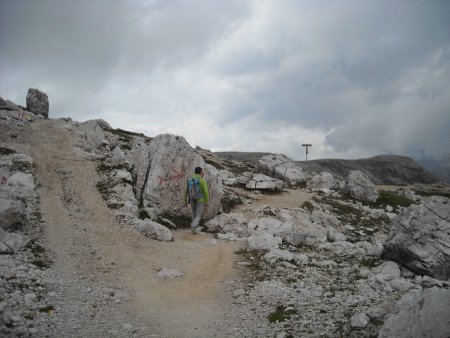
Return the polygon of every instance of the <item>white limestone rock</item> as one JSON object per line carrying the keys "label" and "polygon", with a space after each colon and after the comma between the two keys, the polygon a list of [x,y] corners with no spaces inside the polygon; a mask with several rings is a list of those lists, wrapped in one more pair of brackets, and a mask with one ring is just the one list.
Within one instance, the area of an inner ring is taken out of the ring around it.
{"label": "white limestone rock", "polygon": [[[195,167],[199,166],[203,168],[204,172],[204,177],[207,183],[210,195],[210,200],[209,207],[205,210],[203,215],[205,219],[209,219],[217,215],[220,208],[221,199],[223,194],[222,186],[222,182],[217,169],[212,166],[205,163],[201,156],[194,151],[183,137],[168,134],[164,134],[156,137],[151,141],[148,147],[148,162],[145,171],[136,172],[137,183],[136,190],[141,190],[145,205],[157,206],[161,213],[169,212],[190,217],[190,212],[189,208],[183,208],[184,202],[182,198],[186,187],[187,179],[193,175]],[[144,182],[143,186],[139,186],[140,182]],[[146,179],[140,179],[143,175]],[[138,167],[144,167],[142,164]]]}
{"label": "white limestone rock", "polygon": [[28,237],[19,233],[11,233],[4,230],[0,227],[0,254],[9,254],[17,252],[20,249],[25,246],[28,242]]}
{"label": "white limestone rock", "polygon": [[427,199],[418,205],[412,205],[408,208],[391,223],[389,236],[387,240],[384,244],[384,255],[388,258],[406,266],[409,269],[417,274],[425,275],[444,280],[450,278],[450,199],[445,197],[433,196]]}
{"label": "white limestone rock", "polygon": [[258,168],[265,174],[275,178],[280,179],[286,182],[291,182],[295,184],[306,182],[307,176],[303,169],[295,165],[294,161],[286,156],[282,154],[273,154],[264,156],[259,160],[258,164]]}
{"label": "white limestone rock", "polygon": [[11,175],[7,181],[7,185],[8,187],[16,190],[17,191],[23,192],[27,192],[35,189],[35,183],[32,174],[29,174],[21,172],[17,172],[12,175],[12,177]]}
{"label": "white limestone rock", "polygon": [[25,214],[25,206],[23,202],[19,200],[16,200],[0,196],[0,228],[7,229],[15,225],[21,224],[23,218]]}
{"label": "white limestone rock", "polygon": [[278,248],[279,244],[281,244],[282,240],[280,237],[275,237],[271,234],[270,233],[262,232],[263,233],[259,233],[249,236],[247,239],[247,244],[249,249],[258,250],[269,250],[273,249]]}
{"label": "white limestone rock", "polygon": [[361,201],[374,202],[378,199],[379,195],[374,184],[365,174],[358,170],[350,171],[350,172],[347,178],[345,189],[345,192],[355,199]]}
{"label": "white limestone rock", "polygon": [[151,238],[161,241],[173,241],[173,235],[171,231],[169,229],[162,225],[149,219],[144,219],[146,220],[138,220],[138,226],[137,224],[138,229],[144,233]]}
{"label": "white limestone rock", "polygon": [[379,332],[378,337],[383,338],[393,337],[404,338],[435,337],[450,337],[450,289],[446,289],[434,287],[423,290],[413,290],[402,296],[402,298],[396,303],[393,311],[384,322],[383,326]]}
{"label": "white limestone rock", "polygon": [[336,182],[332,174],[331,174],[327,172],[321,172],[321,173],[314,176],[307,182],[307,187],[312,190],[314,191],[318,191],[327,192],[335,188],[336,184]]}
{"label": "white limestone rock", "polygon": [[234,234],[238,237],[246,237],[248,234],[247,221],[243,214],[239,213],[232,213],[228,214],[224,213],[213,218],[213,219],[206,221],[205,225],[209,231],[214,232],[218,232],[224,234]]}
{"label": "white limestone rock", "polygon": [[170,279],[179,278],[184,276],[184,273],[180,270],[175,268],[171,268],[163,267],[164,268],[160,268],[157,273],[157,277],[163,279]]}
{"label": "white limestone rock", "polygon": [[277,248],[272,248],[269,252],[265,254],[263,258],[267,261],[271,262],[272,263],[276,261],[290,261],[294,260],[294,254],[288,251],[289,250],[284,250]]}

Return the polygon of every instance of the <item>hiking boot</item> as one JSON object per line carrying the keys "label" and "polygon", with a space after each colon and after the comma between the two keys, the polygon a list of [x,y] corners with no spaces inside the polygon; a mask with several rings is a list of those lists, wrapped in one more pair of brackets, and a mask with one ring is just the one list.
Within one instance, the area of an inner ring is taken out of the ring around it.
{"label": "hiking boot", "polygon": [[193,234],[197,234],[196,228],[191,228],[191,230]]}

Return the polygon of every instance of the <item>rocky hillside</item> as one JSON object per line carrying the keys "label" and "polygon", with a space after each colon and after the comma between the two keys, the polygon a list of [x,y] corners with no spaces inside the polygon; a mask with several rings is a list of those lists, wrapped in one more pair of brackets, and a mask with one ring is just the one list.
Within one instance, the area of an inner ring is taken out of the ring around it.
{"label": "rocky hillside", "polygon": [[[331,173],[336,179],[343,179],[353,170],[359,170],[365,173],[375,184],[386,185],[405,185],[417,183],[429,184],[437,182],[434,176],[419,165],[411,158],[403,156],[389,155],[380,155],[369,158],[353,160],[333,159],[324,159],[308,161],[295,161],[296,165],[311,173],[319,173],[325,171]],[[270,153],[230,152],[216,152],[215,154],[224,158],[248,162],[256,165],[261,157],[268,155]]]}
{"label": "rocky hillside", "polygon": [[[392,191],[380,190],[362,170],[353,170],[341,178],[325,172],[315,174],[303,169],[284,155],[266,154],[253,163],[224,158],[204,149],[191,147],[183,137],[165,134],[153,138],[110,127],[106,121],[93,120],[80,123],[73,120],[48,118],[48,98],[41,93],[32,90],[26,108],[0,99],[0,337],[314,337],[450,337],[450,256],[450,188],[442,185],[405,186]],[[196,165],[204,166],[213,199],[196,234],[182,227],[189,226],[189,211],[181,200],[186,177]]]}

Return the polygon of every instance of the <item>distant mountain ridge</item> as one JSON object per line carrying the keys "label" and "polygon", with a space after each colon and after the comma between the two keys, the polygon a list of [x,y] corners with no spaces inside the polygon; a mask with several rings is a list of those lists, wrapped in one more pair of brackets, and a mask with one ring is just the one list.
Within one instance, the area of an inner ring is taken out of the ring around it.
{"label": "distant mountain ridge", "polygon": [[[386,184],[401,185],[417,183],[428,184],[436,183],[436,179],[433,175],[418,164],[410,157],[394,155],[379,155],[369,158],[352,160],[336,159],[328,159],[312,160],[307,162],[303,161],[293,161],[299,166],[309,172],[320,172],[325,171],[331,173],[335,178],[344,179],[351,170],[360,170],[366,174],[375,184]],[[259,159],[264,156],[271,153],[231,152],[217,152],[215,154],[221,157],[250,163],[256,165]]]}

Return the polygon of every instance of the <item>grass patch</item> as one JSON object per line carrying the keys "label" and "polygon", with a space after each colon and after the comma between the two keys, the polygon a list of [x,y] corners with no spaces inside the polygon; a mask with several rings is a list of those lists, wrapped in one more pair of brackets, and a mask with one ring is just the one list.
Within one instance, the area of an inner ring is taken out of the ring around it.
{"label": "grass patch", "polygon": [[226,195],[225,194],[222,198],[221,202],[222,210],[225,213],[230,213],[235,206],[243,204],[243,202],[241,198],[236,196]]}
{"label": "grass patch", "polygon": [[450,192],[446,192],[437,190],[430,190],[426,191],[422,190],[415,190],[414,192],[418,195],[427,197],[428,196],[440,196],[450,198]]}
{"label": "grass patch", "polygon": [[235,175],[240,175],[244,173],[244,172],[248,172],[252,170],[253,168],[252,166],[246,165],[245,164],[239,165],[233,162],[228,160],[224,160],[224,162],[227,167],[227,169]]}
{"label": "grass patch", "polygon": [[45,269],[50,267],[50,263],[42,260],[40,259],[32,261],[31,260],[31,264],[32,264],[38,267],[38,268]]}
{"label": "grass patch", "polygon": [[39,309],[39,312],[44,313],[44,312],[50,315],[54,311],[54,307],[51,305],[47,306],[46,306]]}
{"label": "grass patch", "polygon": [[[161,214],[163,215],[159,215],[159,217],[164,218],[170,221],[175,224],[178,229],[190,229],[191,219],[187,217],[183,216],[176,216],[168,214]],[[199,225],[200,226],[202,226],[204,223],[202,219]]]}
{"label": "grass patch", "polygon": [[15,154],[16,152],[15,150],[3,147],[0,147],[0,155],[6,155]]}
{"label": "grass patch", "polygon": [[206,163],[213,166],[214,167],[219,170],[221,170],[225,169],[222,165],[214,161],[208,159],[204,159],[205,163]]}
{"label": "grass patch", "polygon": [[107,203],[107,207],[111,209],[119,209],[123,207],[124,207],[124,203]]}
{"label": "grass patch", "polygon": [[378,200],[374,203],[369,204],[370,206],[375,207],[380,207],[384,208],[388,205],[392,206],[390,207],[395,207],[399,206],[404,207],[408,207],[415,202],[411,200],[404,196],[400,195],[396,192],[390,191],[381,190],[380,192],[379,190],[379,196]]}
{"label": "grass patch", "polygon": [[119,146],[121,147],[120,148],[123,150],[131,150],[132,148],[127,144],[123,144]]}
{"label": "grass patch", "polygon": [[96,171],[99,173],[106,173],[110,172],[114,170],[128,170],[128,167],[125,165],[120,165],[110,166],[103,163],[101,163],[97,166]]}
{"label": "grass patch", "polygon": [[147,211],[142,209],[139,212],[139,218],[142,220],[147,219],[151,218],[150,217]]}
{"label": "grass patch", "polygon": [[270,313],[268,317],[269,322],[273,323],[276,322],[282,322],[290,319],[293,315],[297,314],[297,310],[281,305],[279,305],[274,312]]}
{"label": "grass patch", "polygon": [[135,137],[142,137],[148,139],[152,140],[150,139],[152,138],[148,137],[142,133],[138,133],[124,130],[119,128],[115,129],[106,129],[106,131],[108,131],[123,138],[128,141],[130,141]]}
{"label": "grass patch", "polygon": [[46,252],[45,248],[39,244],[37,243],[33,240],[32,240],[27,243],[26,248],[30,249],[32,253],[37,254],[42,254]]}
{"label": "grass patch", "polygon": [[310,202],[309,201],[305,201],[302,205],[301,207],[304,209],[305,209],[311,212],[315,210],[315,209],[314,205]]}

